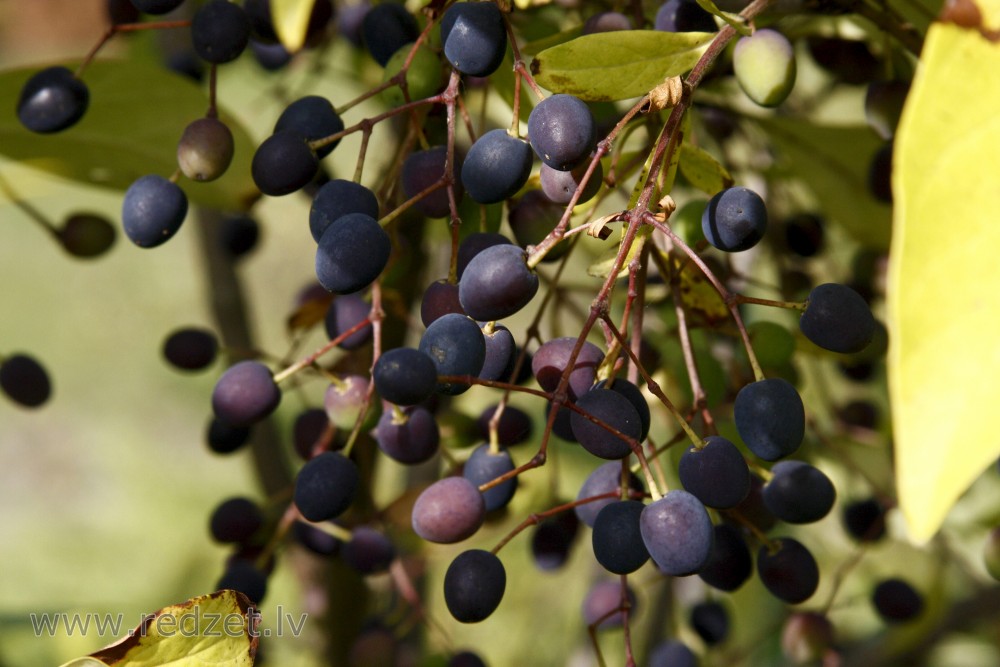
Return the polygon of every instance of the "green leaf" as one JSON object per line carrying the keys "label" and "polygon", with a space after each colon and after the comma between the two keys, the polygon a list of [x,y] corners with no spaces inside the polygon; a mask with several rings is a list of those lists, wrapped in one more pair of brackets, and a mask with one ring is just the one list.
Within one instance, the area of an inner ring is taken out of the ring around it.
{"label": "green leaf", "polygon": [[[177,168],[177,144],[187,124],[205,115],[208,105],[207,95],[198,85],[155,64],[122,60],[95,62],[88,67],[83,78],[90,90],[90,106],[80,123],[66,130],[52,135],[35,134],[24,128],[13,113],[0,115],[0,153],[24,165],[87,184],[125,190],[140,176],[154,173],[168,178]],[[246,131],[220,109],[220,117],[230,128],[234,136],[235,155],[227,173],[215,181],[205,183],[179,182],[191,202],[220,209],[237,210],[245,208],[260,195],[250,176],[250,164],[255,147]],[[35,69],[20,69],[0,73],[0,99],[17,99],[20,89]]]}
{"label": "green leaf", "polygon": [[997,297],[1000,269],[996,256],[1000,241],[996,212],[1000,206],[1000,192],[993,179],[1000,169],[996,147],[1000,144],[1000,125],[995,112],[1000,103],[1000,48],[973,31],[936,23],[929,31],[918,72],[905,107],[895,143],[893,185],[895,208],[888,291],[888,310],[891,339],[888,364],[896,462],[896,480],[901,510],[916,541],[927,541],[937,531],[950,508],[975,478],[1000,455],[1000,442],[991,418],[1000,392],[1000,356],[996,342],[1000,321]]}
{"label": "green leaf", "polygon": [[545,50],[567,42],[580,36],[582,32],[582,24],[580,24],[540,39],[529,42],[520,47],[520,51],[522,55],[529,55],[533,56]]}
{"label": "green leaf", "polygon": [[275,30],[283,46],[291,53],[295,53],[301,49],[305,41],[311,13],[316,0],[271,0],[270,5],[272,20]]}
{"label": "green leaf", "polygon": [[66,663],[61,667],[202,667],[206,665],[225,665],[229,667],[252,667],[258,647],[257,620],[250,601],[245,595],[233,590],[222,590],[215,593],[194,598],[180,604],[166,607],[146,617],[143,622],[122,640],[88,656]]}
{"label": "green leaf", "polygon": [[739,35],[749,36],[752,32],[744,18],[737,13],[723,11],[711,0],[697,0],[697,3],[706,11],[720,18],[733,28]]}
{"label": "green leaf", "polygon": [[679,169],[681,173],[693,186],[709,195],[713,195],[720,191],[733,185],[734,181],[728,170],[709,153],[703,149],[688,142],[681,145]]}
{"label": "green leaf", "polygon": [[757,119],[779,153],[778,160],[784,178],[790,176],[801,180],[814,194],[824,212],[852,236],[864,245],[878,249],[888,248],[891,231],[891,207],[875,199],[868,188],[867,175],[872,158],[883,143],[868,126],[822,126],[808,121],[782,117]]}
{"label": "green leaf", "polygon": [[531,70],[540,85],[556,93],[571,94],[588,101],[616,101],[642,96],[670,77],[683,74],[694,66],[713,37],[713,33],[672,33],[648,30],[600,33],[585,35],[543,51],[532,61]]}

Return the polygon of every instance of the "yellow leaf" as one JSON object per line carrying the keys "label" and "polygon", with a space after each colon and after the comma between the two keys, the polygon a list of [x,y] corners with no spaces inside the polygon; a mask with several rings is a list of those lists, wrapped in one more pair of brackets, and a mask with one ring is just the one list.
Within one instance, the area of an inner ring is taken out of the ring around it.
{"label": "yellow leaf", "polygon": [[1000,454],[1000,441],[991,418],[1000,392],[1000,345],[996,344],[1000,321],[1000,263],[996,258],[1000,232],[995,213],[1000,209],[1000,116],[1000,45],[953,25],[935,24],[929,30],[919,69],[903,114],[895,143],[893,186],[895,204],[888,295],[890,341],[889,376],[896,456],[896,480],[900,506],[914,540],[924,543],[936,533],[950,508],[978,475]]}
{"label": "yellow leaf", "polygon": [[732,186],[735,182],[727,169],[707,151],[686,141],[681,147],[679,169],[686,179],[696,188],[710,195],[714,195],[721,190]]}
{"label": "yellow leaf", "polygon": [[258,646],[257,625],[258,617],[248,598],[241,593],[231,590],[222,590],[212,594],[196,597],[182,603],[166,607],[150,615],[124,639],[88,656],[71,661],[61,667],[203,667],[207,665],[224,665],[228,667],[252,667]]}
{"label": "yellow leaf", "polygon": [[310,17],[315,0],[272,0],[271,7],[272,20],[277,34],[282,44],[289,53],[294,53],[300,50],[304,44]]}

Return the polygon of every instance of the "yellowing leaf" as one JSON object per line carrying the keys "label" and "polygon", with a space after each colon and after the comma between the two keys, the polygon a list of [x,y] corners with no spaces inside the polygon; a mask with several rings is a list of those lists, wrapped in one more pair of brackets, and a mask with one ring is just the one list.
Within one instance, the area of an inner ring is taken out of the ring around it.
{"label": "yellowing leaf", "polygon": [[636,30],[589,34],[544,50],[531,62],[531,70],[540,85],[556,93],[571,94],[588,101],[616,101],[642,96],[667,78],[685,73],[694,66],[713,37],[714,33],[673,33],[650,30]]}
{"label": "yellowing leaf", "polygon": [[294,53],[300,50],[304,44],[310,17],[315,0],[272,0],[270,4],[272,19],[276,32],[282,44],[289,53]]}
{"label": "yellowing leaf", "polygon": [[699,315],[706,322],[714,326],[725,322],[730,316],[729,311],[722,298],[703,273],[693,262],[675,259],[674,264],[675,270],[680,266],[679,286],[683,301],[689,312]]}
{"label": "yellowing leaf", "polygon": [[996,258],[1000,235],[995,213],[1000,209],[1000,116],[1000,44],[991,43],[974,31],[936,23],[929,31],[918,72],[901,120],[895,144],[893,184],[895,206],[888,292],[890,341],[889,376],[896,456],[896,480],[900,506],[915,541],[927,541],[938,530],[950,508],[973,481],[1000,453],[1000,444],[992,418],[1000,391],[1000,345],[996,344],[1000,321],[1000,263]]}
{"label": "yellowing leaf", "polygon": [[708,194],[713,195],[720,191],[733,185],[734,181],[728,170],[709,153],[703,149],[688,142],[681,145],[679,168],[681,173],[693,186]]}
{"label": "yellowing leaf", "polygon": [[232,590],[223,590],[212,594],[193,598],[183,603],[166,607],[149,616],[124,639],[88,656],[71,661],[61,667],[203,667],[207,665],[224,665],[228,667],[252,667],[258,646],[257,625],[258,618],[247,596]]}

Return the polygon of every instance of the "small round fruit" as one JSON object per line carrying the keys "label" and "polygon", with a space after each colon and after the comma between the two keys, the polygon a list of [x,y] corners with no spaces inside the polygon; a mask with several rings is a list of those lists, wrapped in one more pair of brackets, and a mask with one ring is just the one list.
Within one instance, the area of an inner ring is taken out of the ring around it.
{"label": "small round fruit", "polygon": [[782,651],[787,658],[797,665],[813,664],[821,660],[834,641],[834,629],[832,624],[825,615],[814,612],[795,612],[788,617],[782,630],[781,643]]}
{"label": "small round fruit", "polygon": [[335,452],[324,452],[308,461],[300,470],[296,478],[293,498],[296,506],[304,518],[312,522],[324,521],[335,518],[347,510],[354,498],[359,484],[359,475],[357,467],[351,460]]}
{"label": "small round fruit", "polygon": [[632,20],[627,16],[620,12],[612,12],[608,11],[592,15],[585,21],[582,30],[582,34],[593,34],[603,32],[611,32],[632,30]]}
{"label": "small round fruit", "polygon": [[890,623],[910,621],[920,615],[924,607],[923,596],[905,580],[897,578],[890,578],[880,582],[876,587],[872,595],[872,601],[879,615],[885,620]]}
{"label": "small round fruit", "polygon": [[[443,316],[432,322],[420,339],[419,350],[431,359],[438,375],[467,375],[478,376],[483,366],[486,356],[486,346],[484,334],[475,321],[464,315],[454,313]],[[465,392],[470,385],[457,382],[438,382],[437,392],[454,395]]]}
{"label": "small round fruit", "polygon": [[[298,99],[287,106],[277,120],[274,129],[275,133],[285,130],[293,130],[301,134],[309,141],[316,141],[338,133],[344,130],[344,123],[329,100],[324,97],[315,95],[309,95]],[[330,154],[340,141],[339,139],[316,149],[316,155],[320,159]]]}
{"label": "small round fruit", "polygon": [[[539,244],[549,235],[558,224],[565,211],[565,205],[552,202],[542,190],[527,190],[516,202],[509,204],[507,220],[516,244],[526,249]],[[552,248],[541,260],[544,263],[556,262],[563,258],[571,247],[569,243],[560,243]],[[553,170],[553,173],[568,175],[572,172],[558,172]],[[542,164],[542,174],[549,167]]]}
{"label": "small round fruit", "polygon": [[741,438],[755,455],[767,461],[774,461],[794,453],[801,444],[805,430],[805,415],[802,400],[794,386],[780,378],[769,378],[747,384],[738,392],[734,405],[734,420]]}
{"label": "small round fruit", "polygon": [[437,370],[430,357],[417,349],[401,347],[392,349],[383,353],[373,367],[372,375],[376,390],[383,399],[395,404],[405,406],[421,403],[433,394],[437,385]]}
{"label": "small round fruit", "polygon": [[733,67],[736,78],[740,86],[752,101],[763,107],[774,107],[780,105],[789,95],[794,85],[796,77],[796,62],[792,45],[784,35],[772,29],[759,29],[749,36],[741,37],[736,44],[733,55]]}
{"label": "small round fruit", "polygon": [[466,191],[473,200],[482,204],[488,204],[500,202],[514,195],[524,186],[530,175],[533,159],[532,149],[528,143],[521,139],[511,136],[505,129],[494,129],[481,136],[471,147],[461,168],[461,180]]}
{"label": "small round fruit", "polygon": [[377,220],[379,216],[379,203],[373,192],[368,188],[355,182],[342,179],[333,179],[323,184],[316,193],[311,206],[309,218],[310,231],[317,244],[329,225],[342,216],[352,213],[363,213]]}
{"label": "small round fruit", "polygon": [[446,477],[427,487],[418,497],[412,508],[412,526],[415,533],[425,540],[436,543],[447,544],[458,542],[466,539],[474,534],[482,524],[486,513],[484,500],[476,485],[463,477]]}
{"label": "small round fruit", "polygon": [[188,200],[182,189],[174,183],[157,175],[146,175],[135,181],[126,192],[123,202],[122,215],[124,231],[131,241],[140,247],[149,248],[159,246],[174,236],[185,219],[188,209]]}
{"label": "small round fruit", "polygon": [[70,69],[60,66],[53,66],[40,71],[27,80],[21,91],[17,106],[17,114],[20,121],[27,129],[39,133],[52,133],[61,131],[77,123],[87,110],[89,103],[89,90],[85,83],[76,77]]}
{"label": "small round fruit", "polygon": [[404,5],[393,2],[383,2],[373,7],[365,13],[361,23],[362,40],[373,58],[382,66],[386,66],[391,56],[403,46],[416,40],[419,35],[419,25]]}
{"label": "small round fruit", "polygon": [[274,380],[272,373],[267,367],[257,361],[247,360],[236,363],[226,370],[216,383],[212,395],[212,405],[215,416],[235,427],[249,426],[264,419],[276,409],[281,399],[281,392]]}
{"label": "small round fruit", "polygon": [[790,604],[797,604],[806,600],[814,594],[819,584],[819,569],[815,559],[807,547],[791,537],[781,537],[772,539],[772,545],[762,545],[758,551],[757,568],[761,581],[772,595]]}
{"label": "small round fruit", "polygon": [[[447,146],[435,146],[428,149],[411,153],[404,162],[401,174],[402,189],[407,199],[414,197],[439,182],[446,177],[447,157]],[[450,213],[450,203],[446,187],[439,187],[416,202],[413,207],[427,217],[436,218],[447,217]],[[454,184],[456,200],[460,199],[463,192],[461,181],[457,180]],[[453,173],[462,169],[456,156],[455,164],[451,165]]]}
{"label": "small round fruit", "polygon": [[763,200],[758,194],[747,188],[738,186],[725,189],[715,194],[706,206],[702,216],[702,231],[711,245],[720,250],[727,252],[739,252],[754,247],[763,237],[767,228],[767,211]]}
{"label": "small round fruit", "polygon": [[[577,399],[576,405],[588,415],[601,421],[628,437],[637,440],[641,434],[642,424],[638,412],[629,400],[623,395],[610,389],[595,387]],[[570,419],[572,431],[576,439],[588,452],[603,459],[614,460],[623,458],[633,453],[629,443],[583,415],[574,411]]]}
{"label": "small round fruit", "polygon": [[236,59],[248,45],[251,31],[250,20],[242,7],[227,0],[209,0],[195,13],[191,23],[191,39],[195,51],[203,60],[216,64],[226,63]]}
{"label": "small round fruit", "polygon": [[84,213],[77,213],[68,217],[61,228],[57,231],[59,240],[65,250],[76,258],[92,258],[100,256],[110,249],[116,238],[116,232],[111,222],[102,216]]}
{"label": "small round fruit", "polygon": [[[382,92],[381,97],[390,107],[398,107],[408,101],[420,100],[435,94],[441,87],[444,81],[442,64],[438,56],[425,45],[421,45],[415,52],[405,76],[408,97],[404,97],[402,87],[395,85]],[[403,46],[395,52],[386,64],[382,80],[384,84],[400,72],[414,44],[410,43]]]}
{"label": "small round fruit", "polygon": [[460,553],[449,566],[444,579],[444,598],[449,611],[456,620],[465,623],[475,623],[483,620],[492,614],[502,600],[506,583],[506,574],[502,563],[496,555],[484,550],[472,549]]}
{"label": "small round fruit", "polygon": [[528,123],[529,138],[533,149],[544,163],[555,169],[564,171],[574,168],[584,161],[594,148],[597,133],[595,121],[589,107],[579,98],[565,94],[555,94],[541,101],[531,112]]}
{"label": "small round fruit", "polygon": [[459,283],[459,300],[467,315],[479,321],[495,321],[511,316],[519,311],[530,302],[538,290],[539,276],[526,264],[526,252],[517,246],[502,243],[483,250],[470,261]]}
{"label": "small round fruit", "polygon": [[[463,477],[478,487],[491,481],[515,469],[515,466],[507,449],[501,448],[496,453],[492,452],[489,445],[485,443],[475,449],[463,467]],[[513,477],[482,492],[486,511],[490,512],[505,506],[509,503],[518,486],[518,477]]]}
{"label": "small round fruit", "polygon": [[840,353],[856,353],[865,349],[875,336],[876,322],[867,303],[858,293],[845,285],[834,283],[826,283],[816,287],[810,292],[806,308],[798,322],[802,333],[811,341],[823,349]]}
{"label": "small round fruit", "polygon": [[640,527],[642,538],[652,558],[662,572],[671,576],[685,576],[696,573],[707,563],[712,551],[714,533],[712,524],[704,505],[693,495],[686,491],[675,489],[645,507],[640,517]]}
{"label": "small round fruit", "polygon": [[256,248],[260,237],[260,225],[255,218],[245,215],[229,215],[222,220],[217,232],[217,240],[219,245],[231,259],[236,260],[248,254]]}
{"label": "small round fruit", "polygon": [[380,450],[390,458],[404,465],[413,465],[427,461],[438,451],[440,442],[440,430],[434,417],[425,407],[413,406],[401,411],[387,410],[382,413],[373,434]]}
{"label": "small round fruit", "polygon": [[308,141],[302,133],[294,130],[281,130],[266,139],[257,149],[252,159],[251,170],[253,180],[262,193],[272,196],[279,196],[289,194],[302,188],[314,178],[319,168],[318,155],[308,146]]}
{"label": "small round fruit", "polygon": [[163,355],[167,361],[177,369],[188,371],[196,371],[205,369],[215,361],[218,350],[218,341],[213,332],[202,328],[194,327],[186,327],[174,331],[165,339],[163,347]]}
{"label": "small round fruit", "polygon": [[[568,204],[571,200],[573,195],[578,188],[590,164],[586,162],[570,171],[562,171],[554,169],[546,164],[542,165],[539,174],[542,192],[555,204]],[[603,181],[603,168],[600,162],[598,161],[593,172],[587,182],[576,203],[577,205],[585,203],[594,197],[600,189]]]}
{"label": "small round fruit", "polygon": [[502,62],[507,49],[507,35],[503,16],[497,4],[490,2],[459,2],[450,6],[446,11],[441,22],[441,36],[445,56],[455,69],[470,76],[485,77],[497,70]]}
{"label": "small round fruit", "polygon": [[315,260],[315,269],[318,280],[327,290],[339,294],[349,294],[363,289],[372,283],[382,272],[388,262],[391,251],[391,241],[388,235],[375,219],[363,213],[353,213],[338,218],[326,228],[318,244]]}
{"label": "small round fruit", "polygon": [[52,387],[47,371],[37,360],[27,354],[12,354],[1,361],[0,366],[0,389],[12,400],[25,407],[33,408],[38,407],[47,402],[51,395]]}
{"label": "small round fruit", "polygon": [[234,138],[227,125],[216,118],[206,117],[195,120],[186,127],[178,144],[177,153],[177,160],[182,173],[191,180],[203,182],[217,179],[229,168],[234,152]]}
{"label": "small round fruit", "polygon": [[716,32],[718,28],[712,15],[706,11],[694,0],[668,0],[659,7],[655,16],[654,25],[655,30],[669,32]]}

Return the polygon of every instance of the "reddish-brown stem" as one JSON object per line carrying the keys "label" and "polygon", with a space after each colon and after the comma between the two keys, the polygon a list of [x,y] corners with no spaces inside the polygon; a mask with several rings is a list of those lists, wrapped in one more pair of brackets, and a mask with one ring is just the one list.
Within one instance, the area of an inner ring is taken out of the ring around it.
{"label": "reddish-brown stem", "polygon": [[694,431],[688,422],[672,402],[664,393],[657,383],[652,378],[645,369],[641,367],[639,360],[632,349],[627,344],[624,338],[609,317],[605,316],[604,319],[619,344],[629,355],[633,364],[638,367],[649,389],[663,404],[667,408],[695,446],[701,448],[702,440]]}
{"label": "reddish-brown stem", "polygon": [[459,236],[459,228],[461,221],[458,211],[458,206],[455,188],[455,112],[456,100],[459,96],[458,90],[461,79],[458,70],[452,70],[447,89],[444,93],[447,117],[447,140],[446,159],[443,178],[446,182],[450,216],[450,223],[453,245]]}
{"label": "reddish-brown stem", "polygon": [[718,279],[702,259],[657,216],[648,213],[644,216],[647,222],[666,235],[676,247],[680,248],[688,257],[702,272],[719,294],[725,303],[736,325],[739,332],[756,380],[764,380],[764,375],[752,346],[748,333],[739,310],[739,304],[736,299],[737,295],[729,291]]}
{"label": "reddish-brown stem", "polygon": [[625,661],[626,667],[635,667],[635,662],[632,650],[631,642],[630,623],[630,611],[632,606],[628,594],[627,575],[620,575],[621,590],[620,607],[622,615],[623,625],[623,634],[625,654]]}
{"label": "reddish-brown stem", "polygon": [[[504,15],[504,22],[509,42],[511,46],[514,62],[515,80],[522,76],[540,100],[546,97],[526,67],[520,52],[515,34],[509,21]],[[515,121],[517,118],[517,113],[518,109],[515,106]]]}
{"label": "reddish-brown stem", "polygon": [[400,215],[416,203],[432,193],[448,186],[446,179],[442,179],[428,186],[423,190],[402,203],[389,213],[382,217],[379,222],[384,227],[393,221]]}
{"label": "reddish-brown stem", "polygon": [[339,132],[309,142],[308,145],[314,150],[321,148],[358,131],[368,129],[380,122],[392,117],[423,106],[446,102],[445,93],[441,93],[422,99],[406,103],[370,118],[360,121],[354,125]]}
{"label": "reddish-brown stem", "polygon": [[712,415],[707,408],[705,392],[701,383],[700,376],[691,341],[687,319],[687,313],[679,283],[679,272],[673,267],[668,265],[664,259],[659,253],[654,253],[654,260],[670,286],[674,304],[675,313],[678,323],[678,334],[686,367],[693,398],[693,410],[701,412],[706,433],[712,434],[716,432]]}
{"label": "reddish-brown stem", "polygon": [[450,637],[444,628],[426,611],[416,587],[402,562],[401,558],[397,557],[390,563],[389,572],[394,586],[400,595],[414,611],[419,619],[425,622],[441,635],[446,645],[451,645]]}
{"label": "reddish-brown stem", "polygon": [[[368,318],[372,326],[373,354],[372,369],[380,356],[382,347],[382,327],[384,316],[384,311],[382,305],[382,298],[381,283],[378,278],[371,286],[372,303]],[[357,419],[344,447],[344,456],[349,456],[352,449],[359,436],[374,397],[375,387],[373,378],[370,378],[365,397],[360,408]]]}
{"label": "reddish-brown stem", "polygon": [[[641,349],[645,307],[645,294],[647,278],[647,272],[644,268],[647,266],[650,249],[648,244],[644,244],[641,251],[637,253],[633,261],[637,266],[634,289],[635,295],[633,303],[631,330],[631,345],[632,353],[629,358],[639,359]],[[627,378],[637,386],[640,373],[638,364],[630,363]],[[630,284],[630,292],[632,288]]]}
{"label": "reddish-brown stem", "polygon": [[809,302],[792,302],[747,296],[739,294],[732,294],[732,300],[738,304],[754,304],[794,310],[804,310]]}
{"label": "reddish-brown stem", "polygon": [[291,366],[274,375],[274,379],[275,383],[279,383],[305,368],[313,365],[318,359],[341,343],[347,338],[372,323],[369,318],[365,318],[330,341],[311,354],[300,360]]}
{"label": "reddish-brown stem", "polygon": [[510,130],[510,134],[515,137],[520,137],[520,106],[521,84],[521,77],[515,73],[514,80],[513,105],[513,112]]}
{"label": "reddish-brown stem", "polygon": [[356,166],[354,178],[355,182],[360,183],[363,174],[363,170],[368,146],[372,131],[372,130],[370,125],[365,127],[362,133],[361,144],[359,149],[358,160]]}
{"label": "reddish-brown stem", "polygon": [[[727,24],[721,28],[684,81],[684,93],[681,99],[673,108],[654,151],[647,179],[638,199],[636,207],[639,211],[647,211],[663,162],[663,157],[669,145],[674,142],[674,136],[679,129],[683,115],[691,104],[691,94],[729,43],[737,34],[733,27]],[[774,0],[754,0],[739,13],[745,20],[751,20],[769,7]]]}
{"label": "reddish-brown stem", "polygon": [[255,561],[257,568],[263,571],[266,571],[268,563],[279,545],[282,543],[295,521],[299,519],[300,513],[294,503],[289,504],[275,528],[274,532],[257,557]]}
{"label": "reddish-brown stem", "polygon": [[121,24],[111,25],[87,54],[74,73],[74,78],[80,78],[99,52],[114,35],[123,32],[134,32],[144,30],[152,30],[190,27],[191,20],[179,20],[177,21],[165,21],[141,23]]}
{"label": "reddish-brown stem", "polygon": [[490,552],[497,554],[501,549],[519,534],[532,525],[536,525],[545,519],[586,504],[606,499],[616,499],[620,496],[618,491],[608,492],[565,503],[541,512],[532,513],[500,540]]}
{"label": "reddish-brown stem", "polygon": [[[552,231],[537,245],[531,251],[527,262],[529,267],[535,267],[553,247],[564,239],[573,210],[580,198],[600,159],[610,151],[613,141],[631,119],[641,111],[642,107],[648,100],[648,94],[634,105],[619,121],[603,140],[598,143],[593,156],[586,170],[566,207],[559,222]],[[622,252],[627,255],[630,244],[626,246],[623,241]]]}

